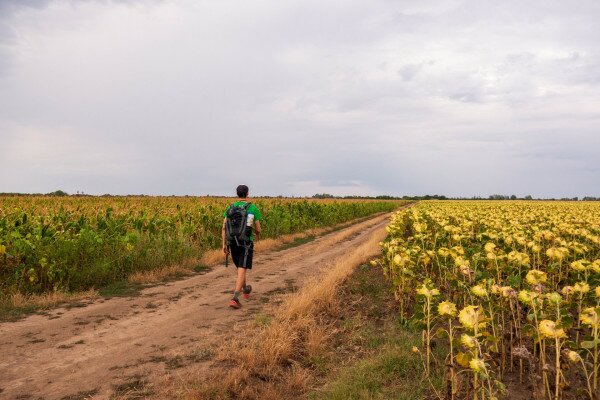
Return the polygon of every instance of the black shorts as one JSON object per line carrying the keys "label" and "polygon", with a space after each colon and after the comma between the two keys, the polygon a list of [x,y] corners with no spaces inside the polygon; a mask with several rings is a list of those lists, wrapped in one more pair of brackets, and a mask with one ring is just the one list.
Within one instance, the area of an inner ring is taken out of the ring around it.
{"label": "black shorts", "polygon": [[247,269],[252,269],[253,253],[253,242],[249,242],[248,246],[248,251],[246,259],[246,264],[244,265],[245,250],[246,250],[244,245],[240,243],[239,247],[235,242],[230,244],[230,250],[232,259],[236,267],[239,267]]}

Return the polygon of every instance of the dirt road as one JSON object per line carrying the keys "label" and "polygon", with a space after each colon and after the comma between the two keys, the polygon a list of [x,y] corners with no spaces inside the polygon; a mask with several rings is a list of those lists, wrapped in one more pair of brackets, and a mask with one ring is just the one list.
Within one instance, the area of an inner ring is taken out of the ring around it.
{"label": "dirt road", "polygon": [[56,309],[44,315],[32,315],[20,321],[0,324],[0,399],[105,399],[129,393],[138,393],[141,397],[162,397],[169,386],[176,386],[178,379],[190,373],[200,374],[207,369],[216,348],[233,335],[247,334],[240,322],[265,318],[265,312],[277,302],[277,294],[293,290],[308,277],[313,275],[378,230],[384,229],[389,215],[381,215],[344,229],[320,237],[309,243],[283,250],[258,253],[249,280],[255,289],[250,300],[242,300],[242,310],[231,310],[228,305],[234,279],[234,267],[216,266],[208,273],[144,289],[137,296],[125,298],[99,299],[73,307]]}

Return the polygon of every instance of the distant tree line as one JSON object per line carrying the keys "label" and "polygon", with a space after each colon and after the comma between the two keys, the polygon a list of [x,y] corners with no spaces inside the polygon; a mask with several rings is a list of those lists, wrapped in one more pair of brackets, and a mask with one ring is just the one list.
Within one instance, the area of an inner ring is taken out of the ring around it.
{"label": "distant tree line", "polygon": [[[443,195],[436,195],[404,196],[391,196],[387,195],[375,196],[336,196],[325,193],[312,195],[312,197],[318,199],[327,199],[331,198],[348,199],[378,199],[401,200],[481,200],[531,200],[554,201],[580,201],[579,197],[547,198],[535,198],[530,195],[519,197],[515,195],[506,195],[494,194],[487,197],[478,196],[468,197],[450,197]],[[600,197],[595,197],[587,196],[580,199],[583,201],[600,201]]]}
{"label": "distant tree line", "polygon": [[[0,196],[68,196],[70,195],[66,192],[61,190],[57,190],[49,193],[18,193],[4,192],[0,192]],[[83,195],[83,193],[80,194]]]}
{"label": "distant tree line", "polygon": [[[600,197],[586,196],[580,199],[579,197],[547,198],[534,198],[530,195],[519,197],[515,195],[509,195],[493,194],[486,197],[477,196],[469,197],[450,197],[443,195],[430,195],[410,196],[406,195],[402,196],[380,195],[376,196],[360,196],[356,195],[348,196],[337,196],[326,193],[319,193],[312,196],[315,199],[355,199],[359,200],[363,199],[386,200],[481,200],[532,200],[555,201],[600,201]],[[49,193],[20,193],[0,192],[0,197],[5,196],[89,196],[82,191],[72,195],[62,190],[57,190]],[[259,196],[266,198],[304,198],[304,196]],[[129,195],[127,196],[148,197],[160,197],[141,194],[137,195]],[[104,194],[99,197],[122,197],[118,195]],[[214,197],[219,198],[224,196],[215,196],[207,195],[204,197]],[[171,195],[161,197],[180,197],[180,196]],[[186,195],[181,197],[198,197]]]}
{"label": "distant tree line", "polygon": [[346,196],[337,196],[330,194],[324,193],[319,194],[312,195],[312,198],[319,199],[336,199],[334,198],[341,199],[367,199],[390,200],[398,200],[402,199],[402,197],[386,195],[372,196],[360,196],[356,195]]}

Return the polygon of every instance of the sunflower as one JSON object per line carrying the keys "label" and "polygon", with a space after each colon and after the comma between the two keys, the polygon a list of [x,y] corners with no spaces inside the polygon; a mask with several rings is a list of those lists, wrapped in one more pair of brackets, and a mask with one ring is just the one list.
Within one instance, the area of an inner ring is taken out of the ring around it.
{"label": "sunflower", "polygon": [[600,308],[589,307],[584,309],[583,309],[580,315],[580,321],[584,324],[594,328],[600,327],[600,318],[598,313],[600,312]]}
{"label": "sunflower", "polygon": [[566,297],[569,297],[573,292],[574,294],[574,290],[573,286],[565,286],[561,289],[561,293]]}
{"label": "sunflower", "polygon": [[452,302],[444,301],[445,302],[441,302],[438,306],[438,311],[439,315],[452,317],[456,315],[457,311],[456,305]]}
{"label": "sunflower", "polygon": [[516,292],[512,287],[508,286],[504,286],[500,288],[500,294],[505,298],[516,298],[517,296]]}
{"label": "sunflower", "polygon": [[495,243],[489,242],[485,244],[484,248],[487,253],[493,253],[496,247]]}
{"label": "sunflower", "polygon": [[573,261],[570,265],[571,268],[576,271],[583,271],[587,270],[588,265],[590,264],[589,261],[585,260],[576,260],[578,261]]}
{"label": "sunflower", "polygon": [[557,328],[555,321],[546,320],[542,320],[539,324],[539,331],[542,338],[548,338],[553,339],[560,338],[564,338],[567,336],[563,328]]}
{"label": "sunflower", "polygon": [[536,270],[534,269],[529,271],[526,276],[526,281],[531,285],[538,285],[547,282],[547,275],[544,271]]}
{"label": "sunflower", "polygon": [[460,339],[462,344],[467,348],[475,348],[477,345],[477,339],[474,337],[467,334],[462,334]]}
{"label": "sunflower", "polygon": [[460,311],[459,316],[459,320],[462,325],[467,328],[474,329],[477,325],[477,327],[481,327],[485,325],[484,321],[485,316],[481,308],[477,306],[470,305],[465,307]]}
{"label": "sunflower", "polygon": [[486,370],[485,364],[483,360],[478,358],[473,358],[469,363],[470,369],[475,372],[478,373],[484,373]]}
{"label": "sunflower", "polygon": [[561,304],[563,300],[562,296],[558,293],[557,292],[547,293],[546,297],[550,303],[557,305],[559,305]]}
{"label": "sunflower", "polygon": [[573,286],[573,290],[583,295],[584,294],[590,291],[590,287],[588,283],[586,282],[578,282]]}
{"label": "sunflower", "polygon": [[567,357],[569,360],[570,361],[574,363],[576,362],[580,362],[582,359],[580,355],[576,352],[571,350],[567,352]]}
{"label": "sunflower", "polygon": [[529,305],[533,304],[533,303],[539,296],[539,294],[535,292],[525,290],[521,290],[518,295],[518,299],[523,303]]}
{"label": "sunflower", "polygon": [[427,298],[431,298],[435,296],[438,296],[440,293],[438,289],[433,288],[429,289],[424,283],[421,287],[416,290],[417,294],[425,296]]}
{"label": "sunflower", "polygon": [[489,294],[488,293],[485,287],[481,285],[476,285],[471,288],[471,291],[475,296],[480,297],[482,298],[487,296]]}

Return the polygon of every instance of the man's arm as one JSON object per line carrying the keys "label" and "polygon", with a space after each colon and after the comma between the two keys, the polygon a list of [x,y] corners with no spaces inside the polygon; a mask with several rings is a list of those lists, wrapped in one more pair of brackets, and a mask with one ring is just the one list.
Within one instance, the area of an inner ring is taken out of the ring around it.
{"label": "man's arm", "polygon": [[223,251],[226,255],[229,251],[226,241],[226,224],[227,218],[224,218],[223,222],[222,231],[222,245]]}
{"label": "man's arm", "polygon": [[260,238],[261,230],[261,226],[260,221],[255,221],[255,229],[256,239],[259,240]]}

